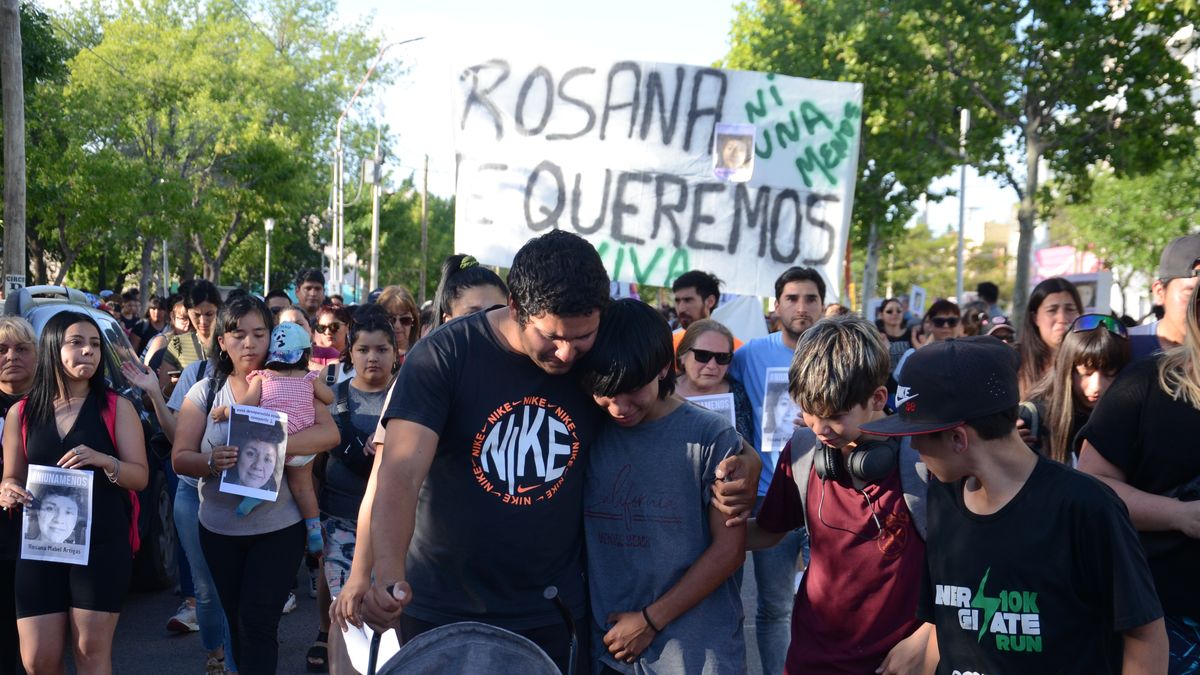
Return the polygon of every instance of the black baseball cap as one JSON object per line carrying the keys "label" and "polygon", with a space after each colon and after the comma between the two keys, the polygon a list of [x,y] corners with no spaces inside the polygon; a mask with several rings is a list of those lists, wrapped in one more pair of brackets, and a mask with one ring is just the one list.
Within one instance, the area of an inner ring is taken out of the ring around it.
{"label": "black baseball cap", "polygon": [[896,414],[861,426],[862,432],[883,436],[907,436],[933,433],[959,427],[967,421],[1015,408],[1019,403],[1018,376],[1019,355],[1013,348],[992,336],[975,336],[932,343],[914,352],[906,361],[901,372],[896,393]]}
{"label": "black baseball cap", "polygon": [[1158,279],[1165,282],[1177,278],[1184,278],[1193,276],[1193,270],[1200,261],[1200,234],[1192,234],[1179,237],[1170,242],[1161,254]]}

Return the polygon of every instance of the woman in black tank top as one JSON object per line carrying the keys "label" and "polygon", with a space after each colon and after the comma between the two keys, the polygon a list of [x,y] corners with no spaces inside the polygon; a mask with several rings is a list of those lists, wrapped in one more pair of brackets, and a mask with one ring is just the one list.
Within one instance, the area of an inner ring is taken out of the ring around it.
{"label": "woman in black tank top", "polygon": [[[3,425],[4,475],[0,485],[0,508],[40,508],[25,484],[29,465],[53,466],[92,474],[92,501],[80,505],[79,516],[92,519],[87,565],[20,559],[16,569],[16,601],[22,661],[31,672],[63,672],[66,636],[73,635],[74,660],[79,673],[110,672],[112,639],[129,581],[133,553],[130,540],[132,505],[130,491],[145,488],[149,473],[140,423],[131,402],[109,393],[105,381],[102,343],[98,325],[87,315],[66,311],[53,316],[45,325],[39,345],[38,371],[27,401],[11,409]],[[104,419],[107,407],[115,405],[115,442]]]}

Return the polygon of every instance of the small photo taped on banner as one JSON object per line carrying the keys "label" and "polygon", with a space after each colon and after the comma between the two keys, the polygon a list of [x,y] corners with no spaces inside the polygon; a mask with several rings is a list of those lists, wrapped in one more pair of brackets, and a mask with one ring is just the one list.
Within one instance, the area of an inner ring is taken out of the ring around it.
{"label": "small photo taped on banner", "polygon": [[735,183],[745,183],[751,179],[754,169],[754,149],[756,128],[753,124],[730,123],[717,123],[714,135],[713,158],[713,175],[720,180]]}
{"label": "small photo taped on banner", "polygon": [[287,414],[258,407],[235,405],[230,410],[227,444],[238,448],[237,465],[222,472],[219,491],[273,502],[277,500],[286,458],[287,428]]}
{"label": "small photo taped on banner", "polygon": [[87,565],[89,560],[94,472],[37,465],[29,465],[26,487],[33,496],[32,504],[24,509],[20,557],[24,560],[38,560]]}
{"label": "small photo taped on banner", "polygon": [[762,452],[770,453],[773,465],[786,443],[792,438],[796,425],[796,419],[800,412],[799,406],[792,400],[788,390],[788,367],[766,368],[765,386],[762,412],[761,445]]}
{"label": "small photo taped on banner", "polygon": [[688,397],[689,401],[707,409],[727,417],[731,425],[736,426],[736,415],[734,399],[731,392],[721,394],[707,395]]}

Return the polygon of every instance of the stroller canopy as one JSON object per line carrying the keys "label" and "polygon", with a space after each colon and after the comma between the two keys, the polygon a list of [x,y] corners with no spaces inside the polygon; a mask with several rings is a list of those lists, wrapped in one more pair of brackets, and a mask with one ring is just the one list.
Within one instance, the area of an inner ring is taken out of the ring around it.
{"label": "stroller canopy", "polygon": [[392,675],[400,673],[465,673],[518,672],[530,675],[561,675],[558,667],[538,646],[526,638],[498,627],[476,622],[461,622],[443,626],[421,634],[406,644],[378,671],[379,675]]}

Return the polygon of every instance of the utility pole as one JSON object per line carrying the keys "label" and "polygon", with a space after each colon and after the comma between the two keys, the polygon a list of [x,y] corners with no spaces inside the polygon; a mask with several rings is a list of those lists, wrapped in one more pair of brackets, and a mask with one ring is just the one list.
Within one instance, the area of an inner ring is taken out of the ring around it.
{"label": "utility pole", "polygon": [[965,221],[966,155],[966,136],[970,127],[970,111],[964,108],[961,112],[960,119],[960,141],[959,145],[960,165],[959,218],[956,264],[956,301],[961,308],[964,298],[964,255]]}
{"label": "utility pole", "polygon": [[428,234],[428,215],[427,204],[428,182],[428,154],[424,156],[423,182],[421,204],[421,257],[420,280],[419,305],[424,305],[426,298],[427,260]]}
{"label": "utility pole", "polygon": [[25,128],[22,53],[19,0],[0,0],[0,93],[0,105],[3,109],[4,142],[3,147],[4,183],[3,187],[4,261],[4,296],[7,297],[25,286],[26,250]]}
{"label": "utility pole", "polygon": [[381,150],[381,130],[377,128],[377,138],[375,148],[373,165],[371,169],[372,199],[371,253],[369,291],[378,288],[378,275],[380,236],[380,195],[381,165],[382,161]]}

